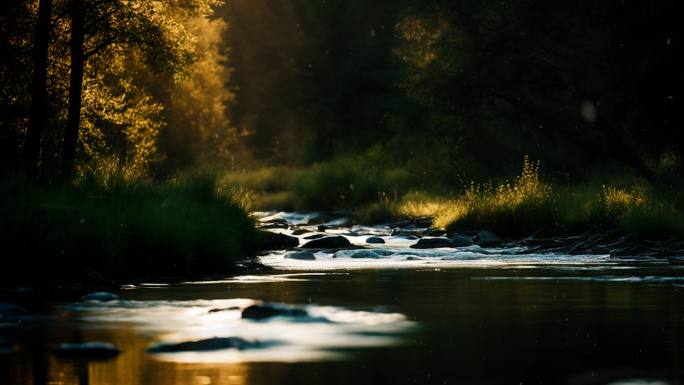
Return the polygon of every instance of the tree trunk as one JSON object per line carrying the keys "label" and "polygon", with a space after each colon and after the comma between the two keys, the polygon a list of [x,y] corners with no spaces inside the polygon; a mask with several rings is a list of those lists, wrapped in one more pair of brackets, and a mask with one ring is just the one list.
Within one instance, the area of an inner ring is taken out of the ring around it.
{"label": "tree trunk", "polygon": [[72,0],[71,47],[70,77],[69,94],[67,117],[67,121],[64,133],[62,168],[62,178],[69,181],[73,176],[75,161],[76,148],[78,140],[80,121],[80,115],[82,100],[82,93],[85,58],[84,52],[85,26],[85,11],[84,0]]}
{"label": "tree trunk", "polygon": [[47,63],[52,10],[52,0],[40,0],[34,38],[33,68],[32,79],[31,101],[29,117],[29,124],[26,143],[24,151],[24,165],[27,175],[32,178],[36,177],[42,134],[46,129],[49,123],[49,110],[47,90]]}

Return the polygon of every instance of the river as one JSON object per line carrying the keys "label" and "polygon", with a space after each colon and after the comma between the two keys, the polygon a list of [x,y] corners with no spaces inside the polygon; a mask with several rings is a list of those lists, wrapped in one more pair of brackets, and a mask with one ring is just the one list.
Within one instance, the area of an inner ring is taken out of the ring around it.
{"label": "river", "polygon": [[[275,231],[292,235],[294,225],[301,231],[300,240],[318,233],[343,235],[364,251],[316,251],[312,261],[286,258],[291,252],[272,252],[260,259],[274,270],[223,279],[175,284],[151,283],[125,286],[117,299],[109,301],[86,300],[70,303],[55,303],[43,312],[0,318],[0,341],[5,347],[0,355],[0,384],[90,384],[94,385],[209,384],[584,384],[674,385],[684,383],[684,266],[667,260],[636,258],[615,259],[605,255],[528,254],[519,249],[467,247],[418,250],[408,247],[416,242],[410,235],[392,235],[388,227],[349,227],[343,219],[329,221],[324,229],[308,225],[310,214],[257,213],[261,221],[279,219],[283,226]],[[121,351],[118,355],[100,359],[67,358],[51,351],[64,343],[76,343],[107,342]],[[217,341],[215,337],[251,343],[233,347],[186,349],[185,341]],[[282,313],[258,318],[246,316],[246,310],[272,306]],[[369,245],[366,240],[370,235],[382,238],[385,243]]]}

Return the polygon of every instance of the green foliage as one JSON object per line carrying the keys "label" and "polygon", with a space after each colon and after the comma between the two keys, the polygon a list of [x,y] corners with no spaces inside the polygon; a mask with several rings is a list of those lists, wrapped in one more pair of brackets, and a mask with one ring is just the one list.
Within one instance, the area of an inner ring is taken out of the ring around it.
{"label": "green foliage", "polygon": [[403,192],[417,179],[413,176],[400,168],[390,166],[392,163],[382,148],[378,146],[359,156],[340,157],[329,162],[316,164],[312,166],[299,176],[293,183],[293,189],[302,208],[316,208],[326,210],[352,209],[362,204],[380,201]]}
{"label": "green foliage", "polygon": [[17,262],[16,268],[4,268],[3,275],[17,274],[20,279],[40,279],[42,274],[49,274],[52,281],[62,279],[59,274],[79,274],[84,268],[92,268],[117,277],[184,276],[194,274],[214,274],[234,270],[235,264],[251,257],[255,252],[254,223],[240,203],[241,199],[238,192],[217,184],[217,178],[209,174],[192,175],[161,185],[127,178],[121,174],[83,177],[76,185],[38,186],[5,179],[0,184],[3,196],[16,198],[5,199],[0,203],[4,218],[0,226],[2,243],[6,250],[14,250],[7,257]]}
{"label": "green foliage", "polygon": [[541,179],[538,165],[531,164],[526,157],[521,175],[510,183],[503,182],[495,186],[471,184],[459,197],[448,199],[420,196],[406,197],[398,207],[399,213],[409,217],[431,216],[435,218],[435,225],[453,231],[488,229],[507,236],[520,237],[535,233],[549,235],[582,233],[594,229],[612,229],[641,238],[661,239],[684,236],[684,214],[671,195],[662,193],[657,187],[634,184],[628,188],[610,187],[596,183],[566,187],[554,187]]}
{"label": "green foliage", "polygon": [[[107,161],[143,176],[153,173],[166,178],[196,165],[210,163],[228,168],[236,163],[238,131],[231,126],[226,110],[232,99],[227,49],[222,40],[227,28],[222,20],[210,19],[213,9],[223,3],[217,0],[202,0],[162,2],[150,0],[120,1],[98,1],[84,0],[86,31],[83,47],[85,56],[81,114],[76,156],[76,176],[96,172]],[[0,139],[3,155],[10,158],[2,164],[3,168],[16,167],[18,157],[26,147],[34,33],[38,2],[7,0],[3,5],[0,71],[3,130]],[[61,150],[69,96],[71,15],[71,1],[52,0],[54,21],[50,25],[47,69],[49,104],[49,125],[42,135],[39,167],[41,176],[47,180],[55,179],[61,162]]]}

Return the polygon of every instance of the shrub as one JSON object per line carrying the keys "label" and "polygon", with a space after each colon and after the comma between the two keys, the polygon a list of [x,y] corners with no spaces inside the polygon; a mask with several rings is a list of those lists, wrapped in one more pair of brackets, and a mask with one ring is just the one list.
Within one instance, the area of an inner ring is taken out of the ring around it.
{"label": "shrub", "polygon": [[241,192],[218,184],[214,175],[201,174],[184,177],[166,184],[158,184],[112,176],[108,178],[89,176],[74,185],[42,186],[6,180],[0,184],[5,199],[1,204],[4,215],[0,230],[0,238],[6,250],[15,250],[15,254],[5,256],[19,262],[16,269],[4,269],[8,276],[15,274],[25,277],[44,273],[53,275],[51,279],[61,279],[60,275],[77,274],[85,268],[90,268],[120,277],[202,274],[226,272],[234,269],[236,263],[254,255],[254,224],[247,212],[247,199]]}

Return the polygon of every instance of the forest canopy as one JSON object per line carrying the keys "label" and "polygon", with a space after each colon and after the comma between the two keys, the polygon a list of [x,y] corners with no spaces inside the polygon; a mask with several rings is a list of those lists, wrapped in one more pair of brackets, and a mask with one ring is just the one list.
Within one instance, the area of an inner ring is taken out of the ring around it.
{"label": "forest canopy", "polygon": [[233,170],[283,164],[301,167],[379,148],[389,165],[403,165],[445,182],[513,175],[524,154],[540,161],[553,178],[586,178],[597,172],[626,173],[653,180],[663,173],[680,173],[684,151],[677,87],[681,80],[680,29],[674,1],[645,2],[623,1],[558,3],[529,0],[511,2],[489,1],[231,0],[156,1],[152,0],[10,0],[2,3],[2,57],[0,65],[3,169],[24,169],[46,180],[73,172],[77,175],[114,168],[133,174],[163,179],[200,167]]}
{"label": "forest canopy", "polygon": [[138,175],[165,174],[179,167],[190,167],[205,161],[226,162],[231,154],[229,149],[235,136],[227,115],[227,106],[234,97],[228,85],[230,77],[227,53],[221,41],[227,27],[224,21],[210,18],[217,1],[75,1],[44,0],[32,2],[16,1],[3,2],[2,40],[4,55],[1,74],[2,92],[3,151],[11,164],[34,170],[43,178],[55,178],[64,164],[80,175],[103,168],[117,168],[126,173]]}

